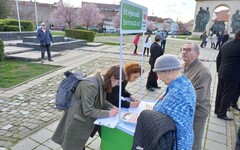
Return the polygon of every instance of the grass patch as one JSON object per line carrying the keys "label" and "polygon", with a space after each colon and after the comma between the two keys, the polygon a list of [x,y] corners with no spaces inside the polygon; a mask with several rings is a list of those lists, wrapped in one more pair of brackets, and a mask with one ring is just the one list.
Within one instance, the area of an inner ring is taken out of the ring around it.
{"label": "grass patch", "polygon": [[[104,45],[115,45],[120,46],[120,43],[110,42],[100,42],[100,41],[97,43],[104,43]],[[95,41],[94,40],[94,42],[95,42]],[[97,41],[96,40],[96,42],[97,42]],[[123,45],[124,45],[124,44],[123,43]]]}
{"label": "grass patch", "polygon": [[52,35],[58,35],[65,36],[65,31],[51,31]]}
{"label": "grass patch", "polygon": [[96,33],[95,36],[119,36],[121,34],[117,33]]}
{"label": "grass patch", "polygon": [[59,68],[58,66],[54,66],[38,64],[29,62],[27,61],[9,60],[5,60],[2,62],[0,62],[0,77],[1,81],[0,84],[0,88],[9,88],[13,86],[21,83],[28,80],[40,75],[48,72],[57,68]]}

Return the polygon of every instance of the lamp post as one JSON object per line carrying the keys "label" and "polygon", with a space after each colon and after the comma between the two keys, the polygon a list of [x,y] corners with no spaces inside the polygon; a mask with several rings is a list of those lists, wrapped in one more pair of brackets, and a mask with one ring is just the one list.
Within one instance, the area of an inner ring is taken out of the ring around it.
{"label": "lamp post", "polygon": [[35,11],[36,23],[36,31],[38,28],[38,20],[37,9],[36,0],[35,1]]}
{"label": "lamp post", "polygon": [[18,0],[16,0],[16,4],[17,14],[18,18],[19,30],[21,33],[21,27],[20,20],[19,11],[18,4]]}

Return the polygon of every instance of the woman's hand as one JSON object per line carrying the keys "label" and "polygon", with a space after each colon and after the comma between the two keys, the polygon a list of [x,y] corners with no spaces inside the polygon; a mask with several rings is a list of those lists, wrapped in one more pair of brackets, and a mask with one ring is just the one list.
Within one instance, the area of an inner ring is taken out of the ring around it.
{"label": "woman's hand", "polygon": [[133,101],[135,102],[130,102],[130,107],[134,108],[139,106],[140,102],[141,101]]}
{"label": "woman's hand", "polygon": [[116,108],[112,108],[109,112],[109,117],[113,117],[117,115],[118,113],[118,108],[114,107]]}

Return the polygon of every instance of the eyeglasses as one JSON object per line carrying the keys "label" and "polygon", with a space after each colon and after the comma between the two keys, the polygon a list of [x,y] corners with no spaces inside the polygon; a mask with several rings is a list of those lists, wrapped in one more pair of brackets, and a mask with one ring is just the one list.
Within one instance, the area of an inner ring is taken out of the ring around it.
{"label": "eyeglasses", "polygon": [[180,52],[182,52],[184,51],[188,53],[191,52],[192,49],[190,48],[182,48],[181,47]]}

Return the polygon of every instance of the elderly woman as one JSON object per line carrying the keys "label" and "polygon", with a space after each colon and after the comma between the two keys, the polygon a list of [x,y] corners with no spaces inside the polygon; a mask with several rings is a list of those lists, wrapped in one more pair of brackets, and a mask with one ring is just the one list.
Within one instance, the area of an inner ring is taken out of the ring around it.
{"label": "elderly woman", "polygon": [[192,148],[194,138],[193,127],[193,122],[196,104],[196,94],[194,88],[191,83],[186,77],[186,76],[181,73],[181,67],[180,63],[176,57],[172,55],[163,55],[158,58],[155,63],[153,71],[158,74],[158,78],[164,82],[167,86],[166,92],[162,98],[154,105],[154,110],[165,114],[169,116],[173,119],[176,124],[177,130],[177,146],[176,144],[177,149],[191,150]]}

